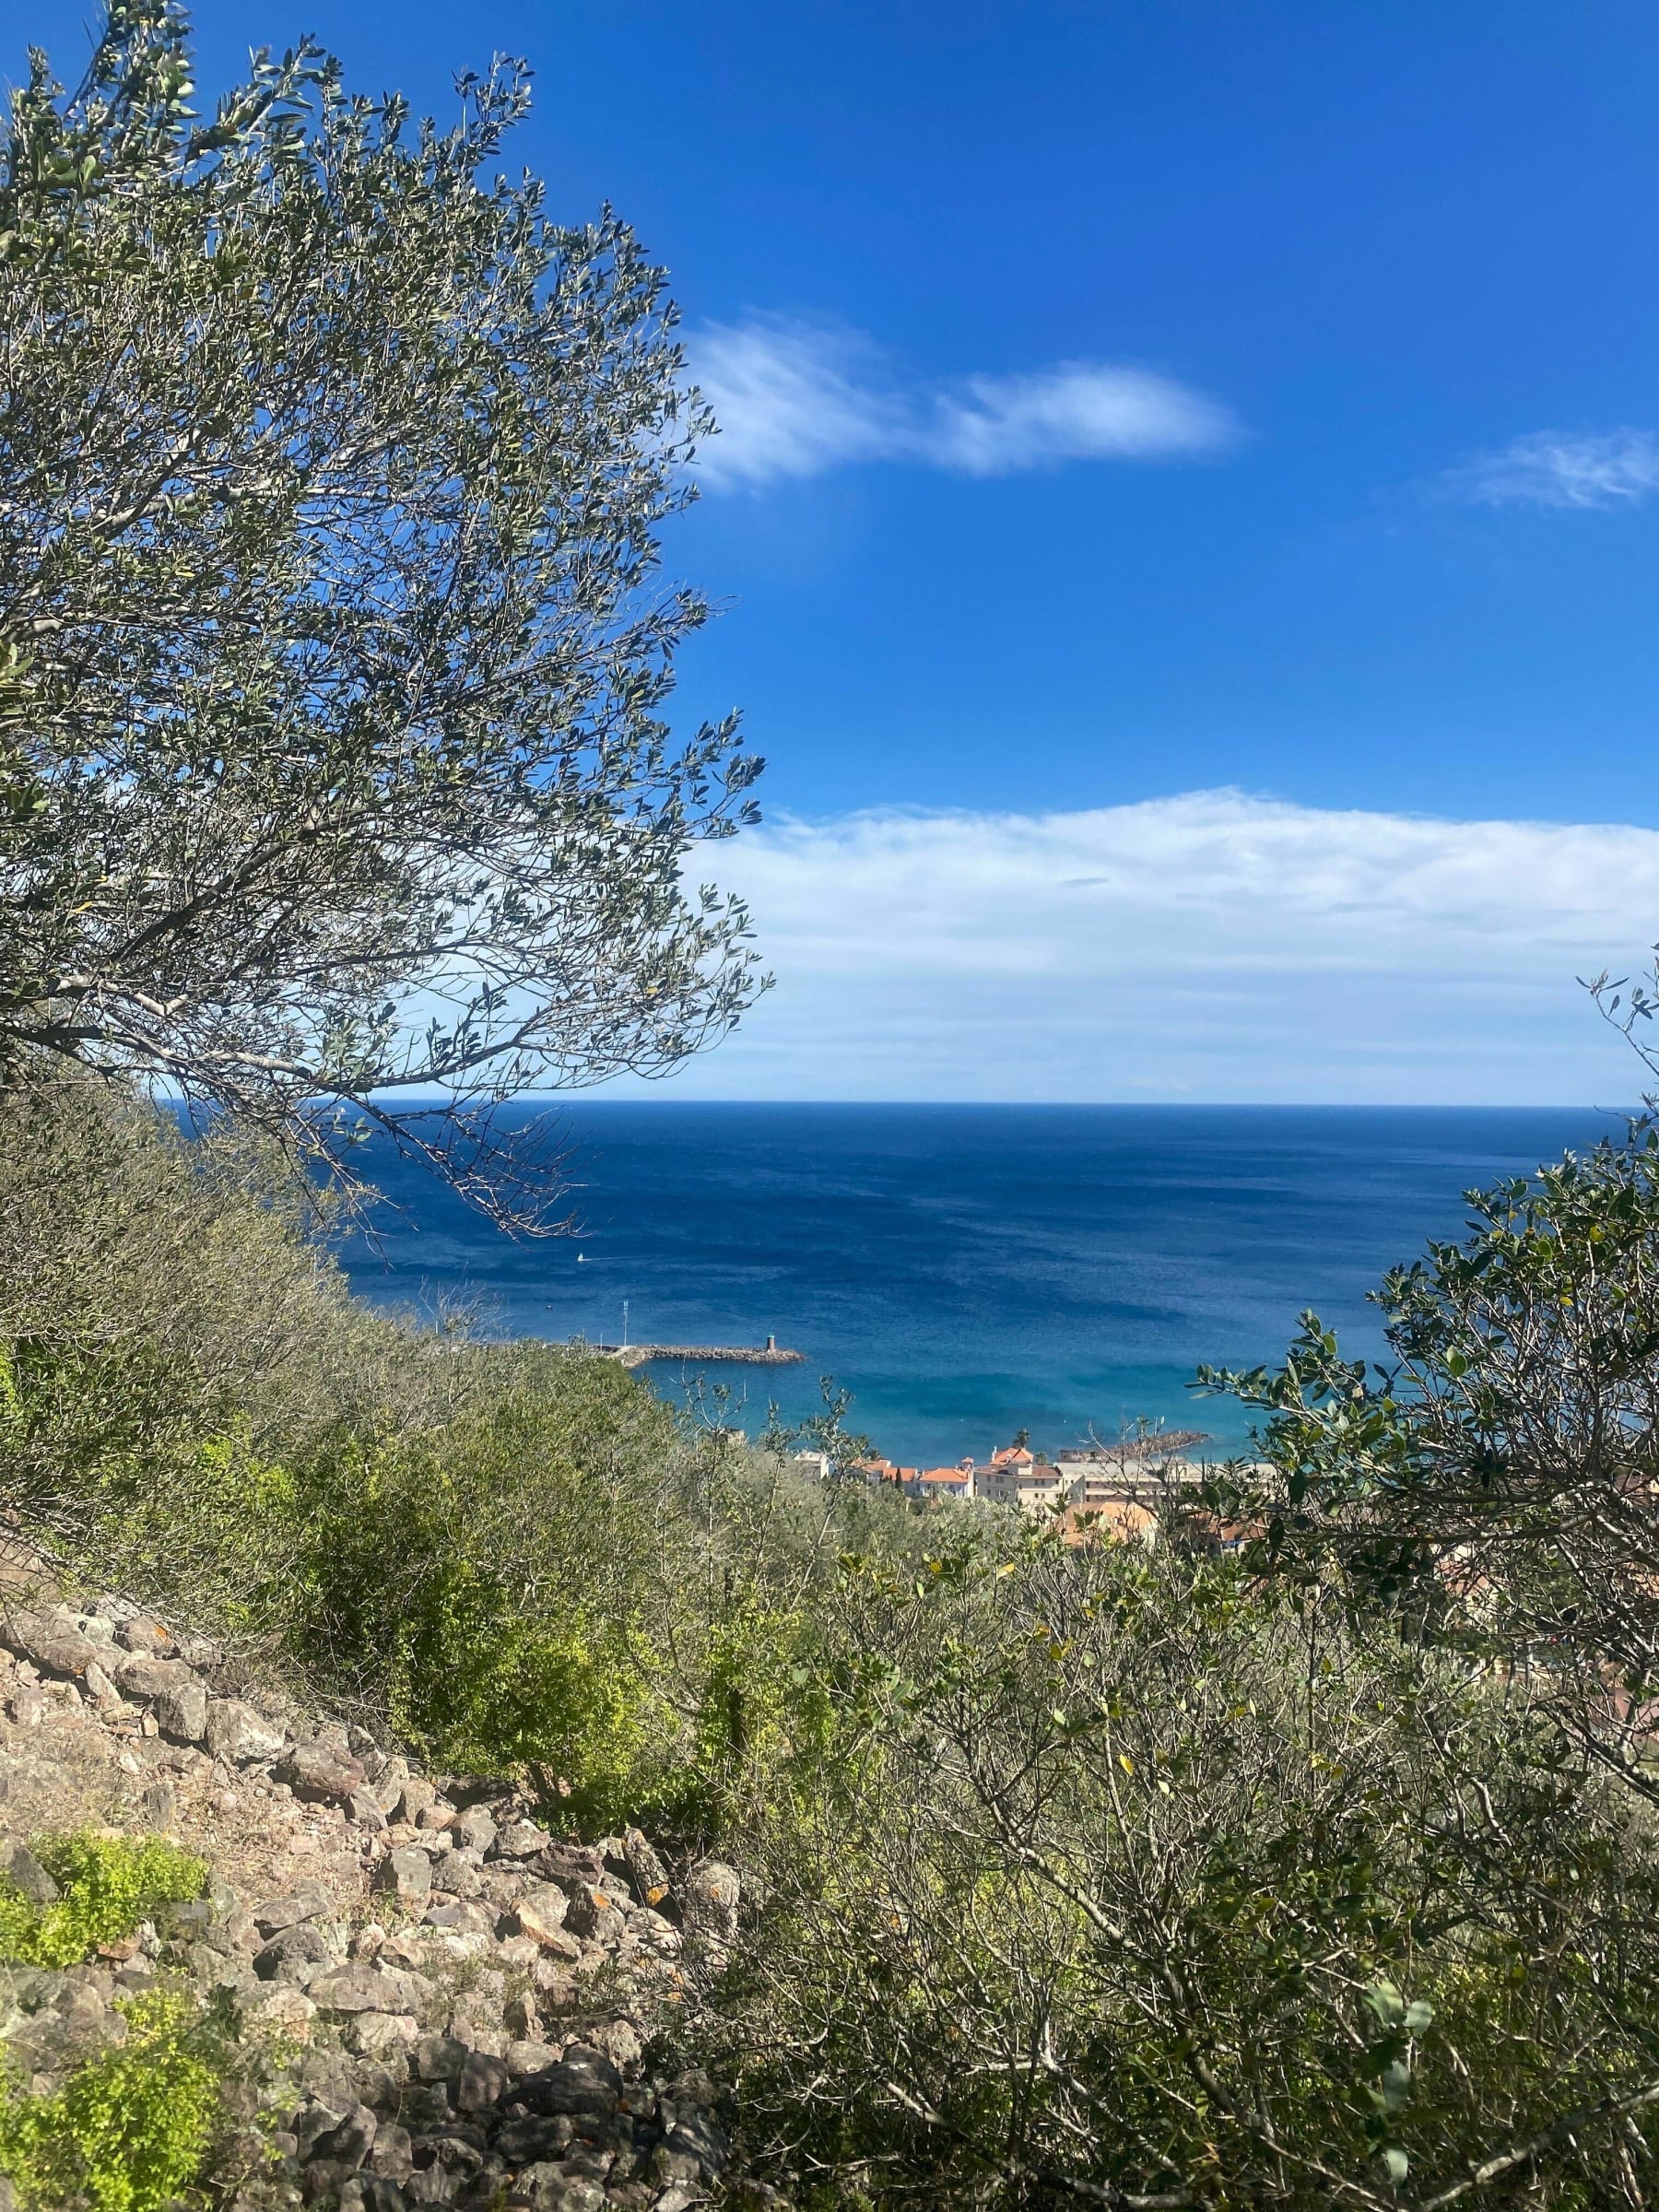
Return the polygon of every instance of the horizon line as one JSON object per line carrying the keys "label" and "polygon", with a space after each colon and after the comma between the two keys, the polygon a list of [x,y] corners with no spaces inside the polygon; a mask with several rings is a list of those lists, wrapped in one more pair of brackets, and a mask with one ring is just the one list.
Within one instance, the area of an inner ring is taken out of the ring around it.
{"label": "horizon line", "polygon": [[[877,1109],[900,1107],[935,1111],[962,1111],[1018,1109],[1051,1111],[1175,1110],[1276,1112],[1582,1112],[1638,1119],[1650,1110],[1641,1102],[1616,1106],[1586,1101],[1355,1100],[1147,1098],[1081,1100],[1015,1098],[1001,1099],[688,1097],[665,1097],[638,1094],[601,1096],[596,1088],[522,1092],[497,1103],[582,1103],[607,1106],[661,1106]],[[463,1094],[449,1101],[443,1094],[389,1094],[408,1106],[477,1103]]]}

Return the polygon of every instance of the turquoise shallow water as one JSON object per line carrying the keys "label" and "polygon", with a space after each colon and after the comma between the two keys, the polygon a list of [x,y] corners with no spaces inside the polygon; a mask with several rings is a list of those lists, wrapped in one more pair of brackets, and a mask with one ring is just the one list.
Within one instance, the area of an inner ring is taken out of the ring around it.
{"label": "turquoise shallow water", "polygon": [[[1282,1351],[1301,1308],[1311,1305],[1368,1357],[1383,1347],[1366,1293],[1389,1265],[1460,1230],[1463,1194],[1619,1128],[1618,1117],[1586,1110],[696,1104],[663,1100],[560,1104],[556,1118],[570,1147],[577,1234],[548,1242],[513,1244],[425,1178],[382,1158],[374,1173],[397,1207],[382,1220],[378,1252],[359,1244],[345,1255],[360,1290],[405,1304],[463,1291],[479,1299],[492,1332],[616,1340],[626,1298],[633,1341],[758,1344],[770,1332],[808,1355],[803,1369],[715,1371],[739,1396],[735,1419],[758,1428],[770,1395],[796,1416],[817,1400],[819,1374],[833,1373],[855,1394],[852,1419],[893,1457],[926,1465],[987,1451],[1022,1427],[1051,1450],[1140,1415],[1206,1429],[1229,1447],[1245,1441],[1243,1416],[1226,1403],[1194,1404],[1184,1386],[1201,1359],[1249,1364]],[[663,1367],[648,1371],[658,1389],[678,1395],[687,1378]]]}

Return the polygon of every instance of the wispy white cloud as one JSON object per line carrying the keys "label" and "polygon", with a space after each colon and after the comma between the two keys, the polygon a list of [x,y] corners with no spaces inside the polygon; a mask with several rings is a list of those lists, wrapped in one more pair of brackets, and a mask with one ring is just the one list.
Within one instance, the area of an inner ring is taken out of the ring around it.
{"label": "wispy white cloud", "polygon": [[1448,473],[1441,481],[1443,490],[1472,504],[1490,506],[1524,505],[1556,510],[1606,509],[1640,502],[1659,488],[1659,434],[1626,428],[1596,436],[1547,431],[1520,437],[1506,446]]}
{"label": "wispy white cloud", "polygon": [[1021,375],[969,377],[957,385],[906,389],[868,338],[779,317],[754,317],[738,324],[710,324],[688,340],[692,371],[722,429],[698,457],[699,477],[716,487],[750,486],[812,475],[849,463],[881,461],[926,465],[974,476],[1005,475],[1076,461],[1184,456],[1218,450],[1237,437],[1237,425],[1227,408],[1170,378],[1123,364],[1076,361]]}
{"label": "wispy white cloud", "polygon": [[1226,445],[1236,436],[1236,425],[1225,407],[1168,378],[1134,368],[1069,362],[1051,371],[1024,375],[971,378],[961,396],[947,393],[935,395],[931,420],[920,430],[917,448],[938,465],[976,475],[1001,475],[1070,460],[1147,458],[1204,453]]}
{"label": "wispy white cloud", "polygon": [[810,476],[846,463],[888,458],[906,429],[906,410],[899,395],[879,386],[879,363],[868,343],[855,336],[770,318],[734,325],[711,324],[688,344],[693,375],[720,423],[720,434],[699,454],[697,473],[704,482],[757,486],[781,477]]}
{"label": "wispy white cloud", "polygon": [[1640,1088],[1633,1055],[1595,1017],[1574,978],[1632,959],[1659,933],[1659,832],[1632,827],[1453,821],[1301,807],[1221,791],[1066,815],[864,814],[821,824],[782,821],[724,848],[720,873],[751,898],[762,949],[780,982],[735,1039],[686,1071],[685,1090],[730,1097],[1039,1098],[1620,1103]]}

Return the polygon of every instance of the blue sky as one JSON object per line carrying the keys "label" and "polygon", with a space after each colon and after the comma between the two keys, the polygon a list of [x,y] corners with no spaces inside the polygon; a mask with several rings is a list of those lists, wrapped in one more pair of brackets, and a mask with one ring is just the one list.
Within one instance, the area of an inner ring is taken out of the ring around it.
{"label": "blue sky", "polygon": [[[785,981],[725,1066],[689,1088],[973,1096],[999,1002],[983,956],[1009,906],[988,854],[1018,843],[1041,884],[1060,882],[1077,839],[1131,828],[1214,909],[1195,935],[1173,914],[1141,958],[1202,967],[1212,923],[1250,971],[1232,1028],[1198,1007],[1133,1031],[1146,1065],[1130,1075],[1122,922],[1057,900],[1030,977],[1091,953],[1069,994],[1098,1023],[1031,1029],[1025,1046],[1053,1095],[1175,1095],[1575,1098],[1618,1091],[1625,1064],[1595,1034],[1571,980],[1659,935],[1658,843],[1586,844],[1542,935],[1519,930],[1504,895],[1468,902],[1503,840],[1467,831],[1441,906],[1395,912],[1352,977],[1351,1049],[1336,1011],[1308,1017],[1287,1060],[1278,1014],[1302,956],[1253,935],[1263,893],[1233,862],[1260,829],[1262,803],[1297,810],[1310,944],[1347,941],[1322,921],[1318,887],[1406,818],[1659,827],[1652,730],[1659,697],[1659,295],[1651,246],[1659,187],[1659,15],[1640,6],[1207,0],[208,0],[197,9],[206,91],[237,68],[242,49],[315,29],[355,82],[448,112],[450,72],[504,48],[536,65],[539,102],[518,148],[572,218],[611,198],[672,269],[695,357],[728,422],[702,505],[672,531],[669,560],[728,607],[683,662],[684,712],[744,708],[777,830],[726,871],[773,899],[761,937]],[[809,919],[843,897],[848,842],[902,830],[890,865],[936,887],[929,929],[962,921],[960,973],[912,977],[897,1033],[924,1003],[960,1040],[930,1060],[841,1037],[830,1069],[801,1042],[828,1014]],[[74,65],[85,11],[33,0],[6,18]],[[1163,803],[1223,789],[1248,794],[1202,828]]]}

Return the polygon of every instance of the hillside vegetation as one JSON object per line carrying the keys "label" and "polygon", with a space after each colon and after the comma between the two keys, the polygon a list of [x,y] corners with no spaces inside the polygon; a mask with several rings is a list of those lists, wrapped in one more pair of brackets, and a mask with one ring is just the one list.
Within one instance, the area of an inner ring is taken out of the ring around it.
{"label": "hillside vegetation", "polygon": [[785,1707],[796,1733],[815,1709],[822,1593],[849,1548],[903,1554],[919,1541],[898,1501],[857,1487],[824,1491],[783,1464],[689,1425],[615,1362],[554,1345],[490,1343],[398,1321],[356,1301],[313,1237],[279,1160],[226,1137],[189,1145],[165,1121],[81,1077],[57,1075],[13,1090],[0,1174],[0,1355],[9,1507],[102,1584],[131,1588],[304,1680],[312,1690],[454,1769],[524,1772],[593,1822],[667,1818],[688,1831],[718,1820],[752,1770],[776,1757]]}
{"label": "hillside vegetation", "polygon": [[614,1364],[555,1347],[486,1344],[375,1313],[352,1298],[268,1159],[226,1137],[187,1146],[165,1120],[79,1076],[14,1086],[0,1166],[6,1510],[93,1586],[119,1584],[214,1631],[253,1678],[276,1677],[451,1769],[515,1776],[564,1833],[594,1839],[643,1820],[681,1855],[715,1849],[742,1868],[748,1903],[738,1945],[699,1986],[686,2032],[736,2090],[741,2170],[817,2206],[1646,2205],[1657,2185],[1645,2115],[1659,2103],[1659,1848],[1643,1665],[1659,1586],[1651,1499],[1655,1147],[1645,1134],[1492,1197],[1470,1235],[1385,1288],[1403,1369],[1390,1379],[1353,1370],[1312,1321],[1282,1372],[1221,1379],[1262,1406],[1270,1463],[1219,1477],[1206,1506],[1172,1514],[1156,1547],[1083,1546],[973,1507],[915,1512],[859,1482],[805,1483],[781,1456],[692,1429]]}

